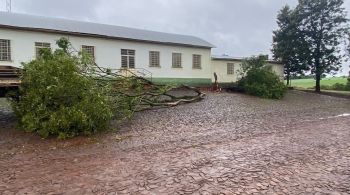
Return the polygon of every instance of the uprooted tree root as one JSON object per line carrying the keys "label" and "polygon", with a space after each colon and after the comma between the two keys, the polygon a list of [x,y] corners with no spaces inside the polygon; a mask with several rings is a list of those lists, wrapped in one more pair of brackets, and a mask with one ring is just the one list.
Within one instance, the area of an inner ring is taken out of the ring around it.
{"label": "uprooted tree root", "polygon": [[[133,100],[130,103],[130,109],[136,112],[145,110],[162,108],[173,107],[181,104],[185,104],[200,101],[205,97],[205,93],[201,92],[198,88],[185,85],[176,86],[156,84],[149,80],[143,77],[138,76],[133,72],[127,69],[115,70],[108,69],[100,67],[96,65],[91,75],[91,68],[88,74],[84,74],[95,79],[102,85],[112,85],[112,90],[107,94],[111,97],[126,97]],[[179,91],[180,91],[191,95],[182,95],[178,96],[173,93]]]}

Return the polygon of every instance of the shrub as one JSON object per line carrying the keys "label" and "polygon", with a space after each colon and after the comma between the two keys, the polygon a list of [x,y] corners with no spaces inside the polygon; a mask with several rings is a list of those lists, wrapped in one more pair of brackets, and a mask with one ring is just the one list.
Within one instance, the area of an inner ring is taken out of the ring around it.
{"label": "shrub", "polygon": [[284,95],[287,89],[283,82],[281,82],[278,76],[269,70],[267,69],[252,69],[248,71],[246,76],[239,81],[238,84],[239,88],[246,92],[248,94],[264,98],[277,99],[281,99]]}
{"label": "shrub", "polygon": [[19,118],[19,126],[28,132],[35,132],[44,138],[52,135],[62,139],[82,134],[87,135],[105,129],[108,122],[112,116],[108,97],[102,92],[106,89],[98,85],[95,80],[81,74],[81,70],[84,69],[84,58],[70,54],[67,50],[69,43],[65,38],[57,42],[60,48],[53,52],[49,50],[42,50],[39,58],[28,63],[23,63],[23,67],[22,84],[19,91],[19,96],[18,100],[12,100],[12,106],[16,114]]}
{"label": "shrub", "polygon": [[239,72],[242,78],[238,81],[236,91],[240,91],[256,96],[264,98],[277,99],[281,99],[284,95],[287,90],[287,88],[277,75],[273,71],[272,73],[271,67],[266,66],[267,56],[261,55],[256,57],[252,57],[244,60],[242,64],[242,70]]}

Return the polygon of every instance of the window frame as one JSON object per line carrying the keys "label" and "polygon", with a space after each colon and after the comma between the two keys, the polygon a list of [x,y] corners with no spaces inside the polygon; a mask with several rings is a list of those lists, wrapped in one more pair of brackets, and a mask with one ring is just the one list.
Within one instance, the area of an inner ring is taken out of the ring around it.
{"label": "window frame", "polygon": [[160,51],[149,51],[149,67],[154,67],[159,68],[160,66]]}
{"label": "window frame", "polygon": [[[202,55],[198,54],[193,54],[192,57],[192,68],[195,69],[202,69]],[[199,59],[196,59],[197,58]]]}
{"label": "window frame", "polygon": [[[11,40],[7,39],[0,39],[0,61],[3,62],[12,62],[12,57],[11,44]],[[1,43],[2,41],[4,44],[3,46]]]}
{"label": "window frame", "polygon": [[234,75],[235,66],[234,65],[236,64],[232,63],[227,63],[227,75]]}
{"label": "window frame", "polygon": [[[172,68],[183,68],[182,65],[182,53],[173,52],[172,55]],[[177,58],[179,59],[176,59]]]}
{"label": "window frame", "polygon": [[[136,55],[136,50],[130,49],[121,49],[121,68],[131,69],[135,69]],[[126,64],[124,67],[124,62],[126,62]]]}
{"label": "window frame", "polygon": [[51,49],[51,43],[45,42],[34,42],[35,53],[35,57],[37,58],[39,57],[39,53],[40,49],[44,49],[46,48]]}
{"label": "window frame", "polygon": [[[95,50],[95,46],[89,45],[82,45],[81,48],[81,50],[86,52],[87,54],[91,55],[93,60],[95,61],[96,57]],[[89,50],[91,49],[92,47],[92,50]],[[92,54],[91,52],[92,51]]]}

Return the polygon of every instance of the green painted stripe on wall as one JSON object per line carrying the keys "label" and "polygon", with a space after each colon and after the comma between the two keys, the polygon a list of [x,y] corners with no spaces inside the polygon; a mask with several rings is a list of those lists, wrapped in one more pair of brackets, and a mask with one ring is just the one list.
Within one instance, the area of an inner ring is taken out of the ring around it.
{"label": "green painted stripe on wall", "polygon": [[192,86],[211,86],[212,82],[211,79],[203,78],[152,78],[152,80],[154,83],[163,84],[173,84],[175,85],[184,84]]}

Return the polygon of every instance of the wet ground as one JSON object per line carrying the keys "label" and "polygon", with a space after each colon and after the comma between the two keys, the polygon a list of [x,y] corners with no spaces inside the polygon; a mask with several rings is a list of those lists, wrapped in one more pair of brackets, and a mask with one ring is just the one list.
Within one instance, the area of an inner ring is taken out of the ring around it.
{"label": "wet ground", "polygon": [[133,120],[119,128],[119,132],[106,133],[92,137],[81,137],[63,141],[53,139],[43,140],[36,136],[14,130],[15,126],[14,118],[9,110],[2,107],[0,114],[0,194],[154,194],[333,194],[350,194],[350,101],[343,99],[301,92],[289,92],[282,101],[266,100],[238,94],[209,94],[204,101],[172,108],[138,113]]}

